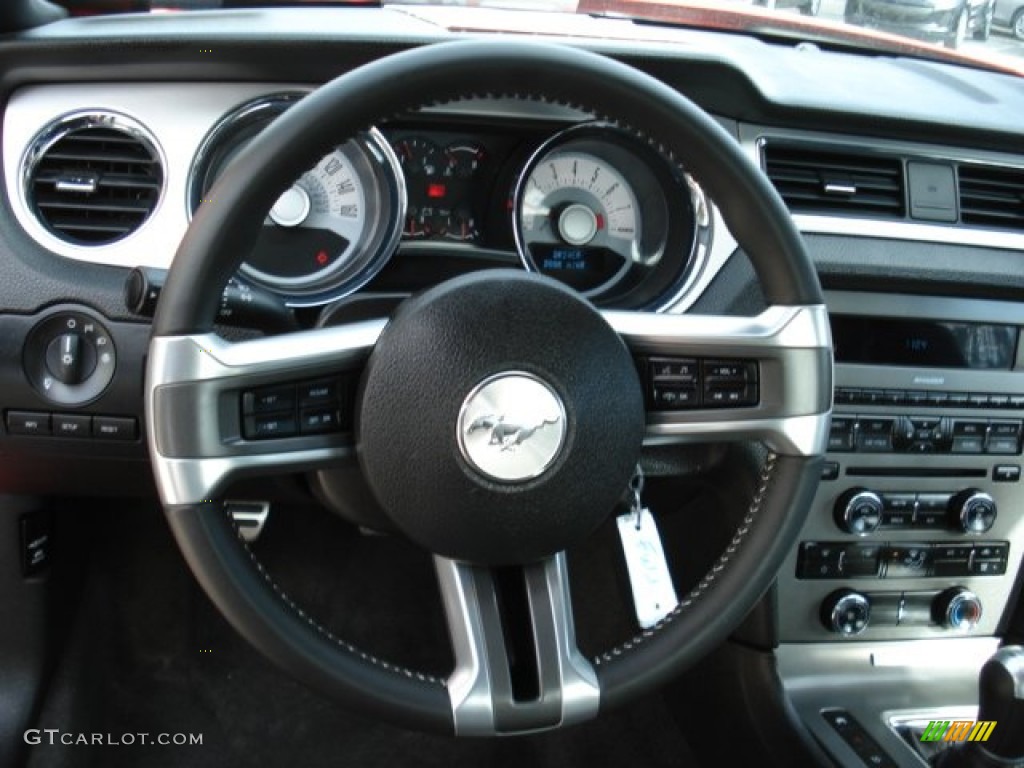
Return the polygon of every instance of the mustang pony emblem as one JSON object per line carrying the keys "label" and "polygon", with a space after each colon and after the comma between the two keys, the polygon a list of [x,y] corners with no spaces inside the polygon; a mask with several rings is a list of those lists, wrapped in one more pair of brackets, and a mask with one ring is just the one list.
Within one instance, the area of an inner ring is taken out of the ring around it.
{"label": "mustang pony emblem", "polygon": [[536,431],[544,427],[556,424],[559,420],[559,416],[549,419],[544,419],[532,425],[526,425],[504,421],[504,415],[498,416],[490,414],[476,418],[466,431],[467,436],[479,430],[490,430],[489,445],[500,445],[502,451],[513,450],[534,435]]}

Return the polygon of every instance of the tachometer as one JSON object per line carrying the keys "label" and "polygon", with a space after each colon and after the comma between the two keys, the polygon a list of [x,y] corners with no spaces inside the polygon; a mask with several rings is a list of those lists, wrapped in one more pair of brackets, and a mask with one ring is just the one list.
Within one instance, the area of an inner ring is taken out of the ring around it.
{"label": "tachometer", "polygon": [[693,203],[685,177],[654,150],[609,125],[589,124],[568,129],[552,138],[535,153],[517,181],[514,206],[514,231],[521,258],[527,268],[552,277],[595,299],[617,301],[628,295],[630,305],[642,306],[665,294],[685,273],[691,261],[696,228]]}
{"label": "tachometer", "polygon": [[[283,296],[291,306],[311,306],[325,303],[360,288],[378,272],[399,242],[406,203],[405,187],[397,158],[386,141],[374,128],[331,151],[282,193],[269,212],[256,245],[239,270],[244,277]],[[233,158],[253,137],[296,100],[297,95],[287,94],[257,100],[240,108],[226,118],[205,141],[193,170],[190,201],[194,210],[205,198],[207,191]]]}

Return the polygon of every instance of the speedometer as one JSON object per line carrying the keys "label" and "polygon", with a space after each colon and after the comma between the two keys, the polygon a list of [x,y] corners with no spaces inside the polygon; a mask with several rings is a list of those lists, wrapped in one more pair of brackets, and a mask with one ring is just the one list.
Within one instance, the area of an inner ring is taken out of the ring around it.
{"label": "speedometer", "polygon": [[[360,288],[378,272],[397,245],[404,220],[406,200],[404,183],[397,159],[385,139],[373,128],[331,151],[282,192],[267,215],[258,240],[239,270],[243,277],[282,296],[290,306],[310,306],[326,303]],[[247,103],[223,120],[205,141],[192,174],[190,201],[193,209],[206,199],[208,190],[238,152],[258,133],[302,95],[283,94]]]}
{"label": "speedometer", "polygon": [[526,268],[554,278],[598,301],[639,307],[653,304],[683,280],[692,262],[697,227],[691,189],[685,176],[652,148],[617,129],[601,124],[584,124],[558,134],[539,148],[522,172],[516,185],[514,231],[520,255]]}

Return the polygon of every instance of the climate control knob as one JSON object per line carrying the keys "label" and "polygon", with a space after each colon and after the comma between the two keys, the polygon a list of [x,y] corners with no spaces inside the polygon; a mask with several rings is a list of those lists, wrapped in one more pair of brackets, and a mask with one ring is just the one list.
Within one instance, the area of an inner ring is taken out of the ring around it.
{"label": "climate control knob", "polygon": [[982,616],[983,610],[981,601],[974,593],[962,587],[953,587],[939,594],[934,600],[932,606],[932,618],[937,624],[952,629],[971,630],[976,627]]}
{"label": "climate control knob", "polygon": [[879,526],[881,522],[883,509],[883,501],[877,493],[863,488],[855,488],[845,493],[838,499],[834,511],[835,523],[844,531],[862,536],[874,532]]}
{"label": "climate control knob", "polygon": [[958,527],[966,533],[980,534],[986,532],[992,528],[997,516],[997,507],[993,498],[988,494],[977,489],[967,489],[952,498],[949,505],[950,522],[953,527]]}
{"label": "climate control knob", "polygon": [[844,589],[832,593],[824,599],[821,610],[821,619],[826,628],[835,633],[846,636],[858,635],[866,629],[870,620],[871,607],[869,599],[864,595],[852,590]]}

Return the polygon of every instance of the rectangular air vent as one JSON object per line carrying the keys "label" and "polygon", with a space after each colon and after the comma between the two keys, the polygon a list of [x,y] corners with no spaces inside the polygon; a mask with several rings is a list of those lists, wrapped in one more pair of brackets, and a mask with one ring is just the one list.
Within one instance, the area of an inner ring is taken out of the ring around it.
{"label": "rectangular air vent", "polygon": [[903,164],[900,158],[861,154],[843,149],[826,149],[809,146],[791,146],[770,144],[765,147],[766,172],[791,211],[795,213],[842,214],[870,216],[876,218],[903,218],[905,214],[905,188]]}
{"label": "rectangular air vent", "polygon": [[1024,169],[962,165],[958,167],[960,212],[963,224],[1024,231]]}

